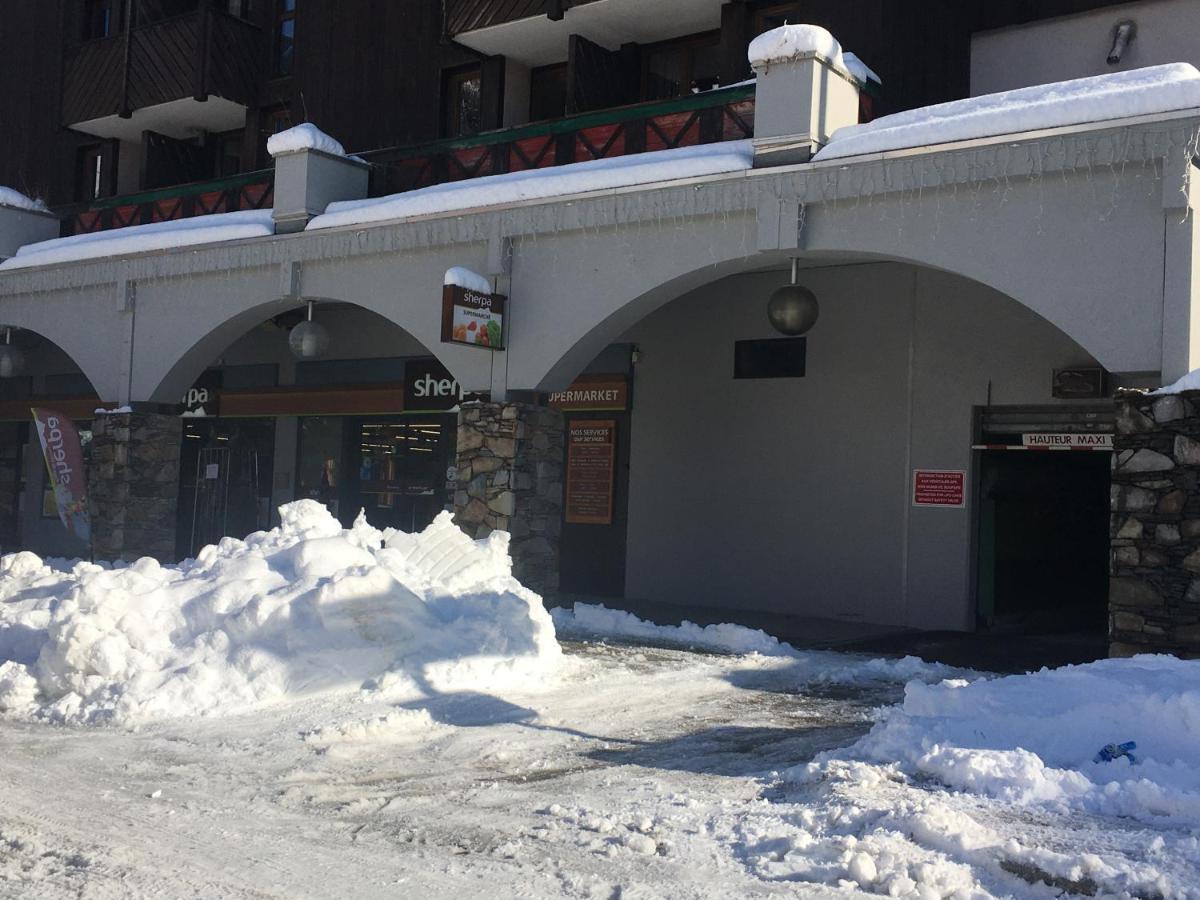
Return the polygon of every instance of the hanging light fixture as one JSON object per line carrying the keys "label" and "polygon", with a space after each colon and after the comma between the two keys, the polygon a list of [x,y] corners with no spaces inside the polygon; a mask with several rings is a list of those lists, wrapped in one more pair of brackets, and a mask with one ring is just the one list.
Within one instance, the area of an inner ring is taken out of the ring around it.
{"label": "hanging light fixture", "polygon": [[4,343],[0,347],[0,378],[7,378],[12,377],[20,373],[24,365],[24,357],[20,350],[11,343],[12,327],[5,327]]}
{"label": "hanging light fixture", "polygon": [[298,359],[307,360],[318,358],[325,353],[329,345],[329,334],[327,328],[313,320],[314,300],[308,300],[306,319],[293,327],[289,334],[289,346],[292,352]]}
{"label": "hanging light fixture", "polygon": [[792,258],[791,283],[776,290],[769,299],[767,311],[769,322],[779,332],[788,336],[799,336],[805,334],[816,324],[819,314],[819,304],[813,292],[797,283],[799,259]]}

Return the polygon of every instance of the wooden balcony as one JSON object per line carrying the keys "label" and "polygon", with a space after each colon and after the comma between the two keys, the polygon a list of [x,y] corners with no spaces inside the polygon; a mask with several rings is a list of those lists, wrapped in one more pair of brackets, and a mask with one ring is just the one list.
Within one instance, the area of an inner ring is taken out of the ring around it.
{"label": "wooden balcony", "polygon": [[[753,135],[755,86],[742,85],[666,101],[640,104],[484,133],[472,137],[359,153],[372,165],[370,196],[382,196],[447,182],[659,150],[748,138]],[[70,235],[239,210],[271,208],[273,201],[273,169],[218,180],[111,198],[57,210],[64,215],[63,233]]]}
{"label": "wooden balcony", "polygon": [[218,180],[191,184],[94,201],[57,210],[63,217],[63,236],[95,232],[219,213],[272,208],[273,202],[274,170],[267,169]]}
{"label": "wooden balcony", "polygon": [[[128,119],[136,111],[189,100],[201,107],[212,97],[244,109],[254,101],[263,57],[263,33],[257,26],[216,9],[208,0],[196,0],[192,11],[138,25],[110,37],[89,41],[67,50],[64,62],[62,124],[103,137],[119,136],[120,130],[114,119]],[[196,125],[203,128],[212,112],[196,108]]]}
{"label": "wooden balcony", "polygon": [[753,137],[755,86],[743,85],[672,99],[598,111],[456,139],[360,153],[372,166],[371,196],[381,196],[447,182],[652,151]]}

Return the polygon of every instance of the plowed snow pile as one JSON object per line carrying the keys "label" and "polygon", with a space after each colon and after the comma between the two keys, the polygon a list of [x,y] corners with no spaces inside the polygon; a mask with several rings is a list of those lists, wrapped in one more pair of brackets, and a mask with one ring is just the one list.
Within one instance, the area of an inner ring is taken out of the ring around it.
{"label": "plowed snow pile", "polygon": [[226,538],[178,566],[162,566],[150,559],[113,567],[82,562],[51,564],[26,551],[0,558],[0,712],[34,715],[65,722],[134,721],[145,718],[225,712],[261,703],[329,690],[366,688],[397,696],[465,689],[485,690],[539,679],[555,667],[561,656],[551,620],[538,597],[512,577],[507,534],[494,533],[485,541],[471,541],[443,514],[421,534],[379,531],[361,520],[346,530],[318,503],[304,500],[281,507],[281,526],[240,540]]}
{"label": "plowed snow pile", "polygon": [[[884,711],[869,735],[839,756],[900,765],[902,771],[959,789],[1021,804],[1132,818],[1151,824],[1200,825],[1200,663],[1167,656],[1138,656],[976,682],[949,680],[933,685],[912,681],[906,687],[904,704]],[[1103,746],[1131,741],[1137,743],[1132,755],[1105,762],[1094,759]],[[790,772],[810,778],[819,764]]]}

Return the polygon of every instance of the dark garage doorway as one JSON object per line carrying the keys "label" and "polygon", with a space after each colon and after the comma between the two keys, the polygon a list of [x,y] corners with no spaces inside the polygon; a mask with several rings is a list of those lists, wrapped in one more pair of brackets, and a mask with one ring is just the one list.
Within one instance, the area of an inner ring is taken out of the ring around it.
{"label": "dark garage doorway", "polygon": [[1103,632],[1107,617],[1109,533],[1109,497],[1111,452],[1042,451],[1038,452],[990,451],[981,453],[978,516],[978,609],[981,628],[1047,632]]}

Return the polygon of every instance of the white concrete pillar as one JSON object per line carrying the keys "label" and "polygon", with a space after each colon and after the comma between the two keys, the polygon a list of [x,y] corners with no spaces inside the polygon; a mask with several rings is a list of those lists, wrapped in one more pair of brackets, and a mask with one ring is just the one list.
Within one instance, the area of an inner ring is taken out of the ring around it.
{"label": "white concrete pillar", "polygon": [[273,218],[277,233],[301,232],[312,218],[325,212],[329,204],[336,201],[364,199],[368,194],[369,166],[365,162],[346,156],[340,144],[311,125],[305,124],[271,137],[268,147],[275,163],[274,202]]}

